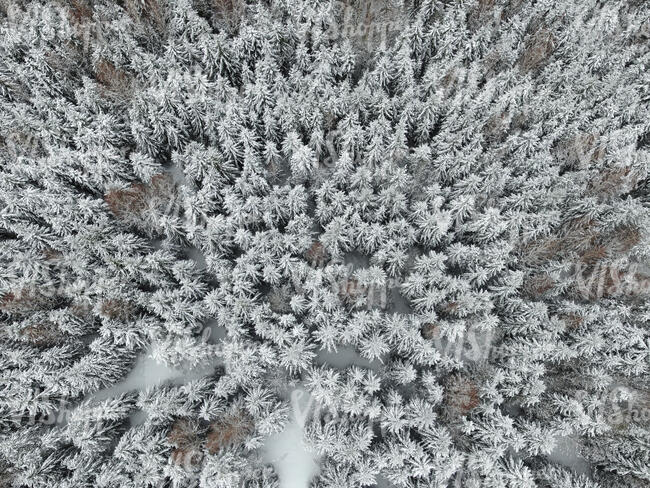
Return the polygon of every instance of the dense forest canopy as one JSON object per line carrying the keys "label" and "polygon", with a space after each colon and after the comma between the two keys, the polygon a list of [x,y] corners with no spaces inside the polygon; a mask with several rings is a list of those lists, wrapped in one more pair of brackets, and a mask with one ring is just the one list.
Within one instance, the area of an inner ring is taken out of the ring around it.
{"label": "dense forest canopy", "polygon": [[[465,487],[642,488],[650,484],[650,306],[649,173],[650,137],[650,4],[642,0],[261,0],[1,0],[0,11],[0,487],[203,487],[293,487],[261,453],[269,438],[298,420],[302,438],[319,460],[310,487]],[[173,372],[153,385],[139,373],[144,360]],[[296,407],[297,388],[309,395],[309,411]],[[574,454],[557,454],[563,444]]]}

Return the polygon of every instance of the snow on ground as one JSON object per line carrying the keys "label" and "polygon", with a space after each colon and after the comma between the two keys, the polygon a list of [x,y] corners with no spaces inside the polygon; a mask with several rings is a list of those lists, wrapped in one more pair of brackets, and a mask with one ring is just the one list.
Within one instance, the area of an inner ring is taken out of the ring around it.
{"label": "snow on ground", "polygon": [[210,374],[214,371],[216,364],[210,364],[203,368],[187,371],[169,367],[157,362],[146,351],[140,357],[131,371],[123,380],[108,388],[93,394],[88,398],[99,401],[115,397],[125,392],[132,391],[141,391],[153,386],[159,385],[168,381],[174,384],[183,384]]}
{"label": "snow on ground", "polygon": [[207,342],[212,344],[216,344],[220,342],[220,340],[225,338],[227,334],[225,327],[219,326],[216,320],[211,318],[206,321],[205,326],[201,334],[202,339]]}
{"label": "snow on ground", "polygon": [[207,265],[206,261],[205,256],[198,248],[192,246],[184,247],[184,252],[186,253],[187,257],[195,262],[195,267],[199,270],[203,271],[206,269]]}
{"label": "snow on ground", "polygon": [[353,270],[368,268],[369,266],[369,257],[365,255],[358,251],[352,251],[344,255],[344,265],[350,265]]}
{"label": "snow on ground", "polygon": [[308,488],[310,481],[319,471],[318,456],[310,450],[303,440],[303,425],[309,410],[312,406],[309,393],[301,387],[297,387],[291,394],[293,412],[290,421],[282,432],[269,436],[262,449],[262,460],[273,465],[278,475],[280,482],[280,488]]}
{"label": "snow on ground", "polygon": [[383,365],[378,361],[369,361],[361,356],[353,346],[337,346],[337,352],[329,352],[323,348],[319,350],[314,360],[317,364],[321,364],[342,369],[354,365],[378,371]]}
{"label": "snow on ground", "polygon": [[394,313],[409,314],[413,314],[413,309],[407,299],[402,296],[397,287],[392,287],[390,290],[391,306],[388,310],[388,312]]}
{"label": "snow on ground", "polygon": [[589,477],[591,476],[591,470],[589,462],[580,456],[578,452],[578,444],[572,438],[565,436],[561,436],[556,439],[556,445],[552,452],[548,455],[548,459],[551,461],[567,467],[578,474],[583,474]]}

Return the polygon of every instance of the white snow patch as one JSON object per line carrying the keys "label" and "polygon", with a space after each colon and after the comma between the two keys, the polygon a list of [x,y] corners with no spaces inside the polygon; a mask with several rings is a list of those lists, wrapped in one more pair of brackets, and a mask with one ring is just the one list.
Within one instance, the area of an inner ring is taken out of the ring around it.
{"label": "white snow patch", "polygon": [[566,436],[556,437],[556,444],[554,449],[548,456],[549,460],[569,468],[577,474],[583,474],[589,477],[591,474],[591,470],[590,463],[579,455],[577,442],[571,438]]}
{"label": "white snow patch", "polygon": [[122,393],[132,391],[141,391],[153,386],[159,385],[167,381],[177,384],[182,384],[202,377],[208,375],[213,372],[216,364],[212,364],[204,368],[187,371],[169,367],[161,363],[156,362],[148,353],[144,353],[138,360],[130,373],[123,380],[108,388],[97,392],[89,396],[90,399],[99,401],[119,396]]}
{"label": "white snow patch", "polygon": [[413,313],[413,309],[411,306],[409,301],[404,297],[401,294],[398,287],[393,287],[390,289],[391,305],[388,311],[394,313],[398,313],[407,315]]}
{"label": "white snow patch", "polygon": [[147,417],[147,413],[141,410],[134,410],[129,416],[129,423],[131,427],[137,426],[142,424],[146,421]]}
{"label": "white snow patch", "polygon": [[197,269],[202,271],[206,270],[207,266],[205,255],[197,248],[193,246],[189,246],[184,248],[184,250],[189,259],[193,260]]}
{"label": "white snow patch", "polygon": [[304,421],[311,407],[310,396],[303,388],[299,387],[293,391],[291,396],[292,400],[293,414],[291,420],[281,432],[268,437],[262,448],[262,461],[273,464],[278,475],[280,483],[280,488],[309,488],[310,481],[319,470],[318,457],[306,444],[303,438],[303,429]]}
{"label": "white snow patch", "polygon": [[379,361],[369,361],[361,356],[353,346],[337,346],[337,352],[330,352],[324,349],[319,350],[315,358],[315,363],[331,366],[336,368],[343,369],[353,365],[377,371],[383,367]]}
{"label": "white snow patch", "polygon": [[172,164],[167,167],[167,171],[171,176],[174,182],[175,183],[180,186],[183,185],[187,185],[187,180],[183,168],[180,167],[174,164]]}
{"label": "white snow patch", "polygon": [[352,270],[363,269],[368,268],[370,265],[368,256],[360,252],[355,250],[345,254],[343,257],[345,265],[350,265]]}
{"label": "white snow patch", "polygon": [[208,343],[213,344],[217,344],[227,337],[227,332],[226,328],[218,325],[216,319],[211,318],[206,321],[205,326],[201,334],[203,340]]}

